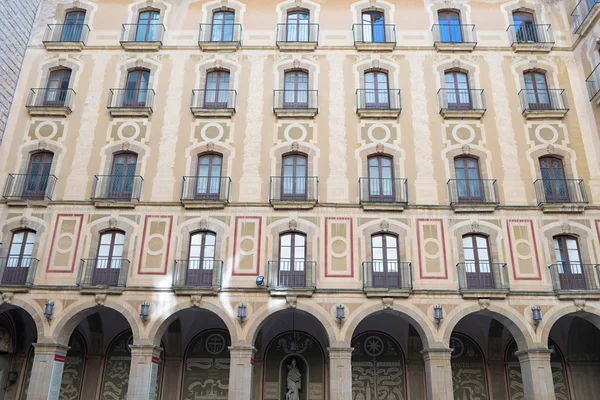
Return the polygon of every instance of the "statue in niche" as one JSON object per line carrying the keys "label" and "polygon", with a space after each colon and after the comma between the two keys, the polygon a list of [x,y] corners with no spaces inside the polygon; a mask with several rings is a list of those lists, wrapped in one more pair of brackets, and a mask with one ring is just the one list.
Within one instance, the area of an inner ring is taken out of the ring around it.
{"label": "statue in niche", "polygon": [[300,400],[299,393],[301,389],[301,374],[296,364],[296,359],[292,359],[290,365],[287,366],[288,370],[287,379],[287,387],[286,400]]}

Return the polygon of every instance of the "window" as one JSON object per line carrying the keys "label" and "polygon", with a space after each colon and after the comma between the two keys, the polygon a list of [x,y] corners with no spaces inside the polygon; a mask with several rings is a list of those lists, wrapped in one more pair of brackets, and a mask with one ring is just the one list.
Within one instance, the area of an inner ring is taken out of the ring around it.
{"label": "window", "polygon": [[367,71],[364,76],[365,96],[365,104],[366,108],[377,109],[390,109],[388,76],[385,71]]}
{"label": "window", "polygon": [[373,264],[372,277],[373,287],[400,287],[399,261],[398,240],[396,235],[385,233],[372,235],[372,260]]}
{"label": "window", "polygon": [[221,182],[222,164],[222,156],[219,154],[204,154],[199,156],[198,161],[198,173],[197,177],[198,179],[196,189],[196,199],[219,199]]}
{"label": "window", "polygon": [[385,155],[376,155],[368,158],[369,199],[370,201],[393,202],[394,200],[394,179],[392,158]]}
{"label": "window", "polygon": [[294,154],[283,155],[282,164],[281,200],[305,200],[307,197],[307,155],[294,153]]}
{"label": "window", "polygon": [[49,152],[37,152],[30,155],[26,178],[26,179],[23,189],[23,198],[40,199],[44,199],[46,194],[51,168],[53,157],[53,153]]}
{"label": "window", "polygon": [[480,235],[465,235],[463,239],[464,269],[466,274],[466,282],[468,288],[479,289],[493,288],[493,279],[491,271],[490,256],[487,237]]}
{"label": "window", "polygon": [[470,157],[459,157],[454,160],[455,173],[456,174],[458,201],[471,202],[482,201],[482,191],[479,167],[479,163],[477,159]]}
{"label": "window", "polygon": [[212,285],[215,260],[216,234],[212,232],[195,232],[191,236],[188,258],[189,265],[187,270],[186,285]]}
{"label": "window", "polygon": [[448,43],[462,43],[462,36],[460,19],[460,15],[458,11],[450,10],[442,10],[438,12],[438,21],[440,32],[440,41]]}
{"label": "window", "polygon": [[120,270],[123,262],[123,258],[125,238],[124,232],[120,231],[105,231],[100,237],[95,265],[92,278],[92,285],[97,285],[118,286]]}
{"label": "window", "polygon": [[82,10],[74,10],[66,13],[60,39],[61,42],[77,42],[81,41],[82,29],[85,19],[86,12]]}
{"label": "window", "polygon": [[524,74],[525,89],[526,91],[528,104],[531,109],[550,109],[550,98],[545,72],[527,71]]}
{"label": "window", "polygon": [[554,250],[558,267],[560,286],[563,289],[586,289],[586,283],[583,271],[577,238],[570,236],[558,236],[553,239],[554,245]]}
{"label": "window", "polygon": [[294,9],[287,12],[287,18],[286,31],[287,29],[286,40],[289,42],[306,42],[310,40],[309,33],[309,11],[302,9]]}
{"label": "window", "polygon": [[562,159],[555,157],[542,157],[539,161],[545,199],[549,202],[568,202],[569,196]]}
{"label": "window", "polygon": [[205,98],[204,101],[205,108],[221,109],[228,108],[229,86],[230,75],[229,71],[223,70],[215,70],[207,73],[206,82]]}
{"label": "window", "polygon": [[212,26],[211,37],[211,41],[216,42],[229,42],[233,41],[234,29],[234,23],[235,15],[233,11],[217,11],[213,13]]}
{"label": "window", "polygon": [[302,287],[306,286],[306,237],[303,233],[285,233],[280,235],[279,252],[279,285],[283,286],[298,287]]}
{"label": "window", "polygon": [[137,155],[134,153],[119,153],[114,156],[110,181],[110,198],[117,199],[130,200],[132,195],[137,161]]}
{"label": "window", "polygon": [[368,42],[385,43],[386,39],[385,24],[384,13],[380,11],[371,10],[367,11],[362,11],[362,36],[363,42]]}
{"label": "window", "polygon": [[520,43],[534,43],[538,42],[537,33],[535,23],[535,19],[533,14],[529,12],[519,11],[513,13],[513,19],[516,37],[517,41]]}
{"label": "window", "polygon": [[468,76],[466,73],[459,71],[445,71],[445,78],[446,92],[448,107],[450,109],[471,109],[471,101],[468,80]]}
{"label": "window", "polygon": [[72,70],[65,68],[55,70],[51,71],[48,79],[47,88],[45,89],[46,93],[44,97],[44,106],[53,107],[63,106],[67,97],[67,89],[68,89]]}
{"label": "window", "polygon": [[144,11],[139,14],[135,41],[140,42],[154,42],[158,40],[158,28],[160,15],[158,11],[154,10],[150,10],[148,11]]}
{"label": "window", "polygon": [[33,248],[35,241],[36,233],[31,230],[21,230],[13,232],[13,233],[10,245],[6,267],[2,275],[2,283],[9,284],[24,284],[28,276],[29,268],[33,263]]}
{"label": "window", "polygon": [[308,108],[308,72],[303,70],[291,70],[285,72],[284,79],[284,108]]}
{"label": "window", "polygon": [[145,107],[148,94],[148,90],[150,74],[150,70],[140,69],[136,69],[128,72],[125,91],[124,102],[124,107]]}

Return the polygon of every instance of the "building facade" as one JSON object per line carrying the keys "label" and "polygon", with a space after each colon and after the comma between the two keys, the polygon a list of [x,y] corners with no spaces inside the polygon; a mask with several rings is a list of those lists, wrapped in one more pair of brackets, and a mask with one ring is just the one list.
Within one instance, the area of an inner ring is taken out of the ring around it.
{"label": "building facade", "polygon": [[600,390],[600,72],[600,3],[596,0],[539,1],[227,0],[208,1],[150,0],[44,0],[33,28],[0,153],[0,181],[4,184],[0,206],[0,378],[5,388],[0,399],[326,400],[485,399],[594,400]]}

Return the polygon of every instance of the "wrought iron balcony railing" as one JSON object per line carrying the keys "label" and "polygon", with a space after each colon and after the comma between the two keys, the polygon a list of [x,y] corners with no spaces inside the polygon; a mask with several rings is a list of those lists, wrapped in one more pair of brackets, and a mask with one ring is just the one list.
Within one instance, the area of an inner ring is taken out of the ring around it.
{"label": "wrought iron balcony railing", "polygon": [[297,261],[285,260],[268,261],[267,280],[267,287],[271,289],[282,289],[291,288],[314,289],[316,286],[316,269],[317,263],[313,261],[295,260]]}
{"label": "wrought iron balcony railing", "polygon": [[500,290],[505,291],[509,289],[509,281],[506,264],[500,263],[478,262],[464,262],[457,264],[459,288],[461,291],[466,290],[484,291],[495,290]]}
{"label": "wrought iron balcony railing", "polygon": [[173,287],[178,288],[190,288],[194,287],[201,288],[205,288],[220,289],[222,285],[222,271],[223,261],[219,260],[209,260],[192,259],[188,260],[175,260],[174,264],[173,281]]}
{"label": "wrought iron balcony railing", "polygon": [[354,43],[369,43],[376,44],[381,43],[396,44],[396,30],[394,24],[353,24],[352,28],[353,32]]}
{"label": "wrought iron balcony railing", "polygon": [[58,42],[69,43],[67,42],[76,43],[81,43],[85,44],[89,35],[90,29],[87,24],[48,24],[45,31],[43,39],[43,43],[54,43]]}
{"label": "wrought iron balcony railing", "polygon": [[192,90],[191,107],[192,113],[196,110],[231,110],[235,111],[236,105],[237,92],[234,90],[225,90],[197,89]]}
{"label": "wrought iron balcony railing", "polygon": [[143,43],[162,43],[164,38],[165,28],[163,24],[157,23],[150,24],[123,24],[120,41],[122,43],[128,43],[132,42]]}
{"label": "wrought iron balcony railing", "polygon": [[360,203],[395,203],[408,204],[408,190],[407,179],[403,178],[375,178],[363,177],[359,179],[359,197]]}
{"label": "wrought iron balcony railing", "polygon": [[551,25],[543,24],[523,24],[519,25],[510,25],[507,29],[510,45],[517,44],[554,44],[555,42],[553,31]]}
{"label": "wrought iron balcony railing", "polygon": [[499,204],[499,199],[497,181],[494,179],[450,179],[448,182],[448,187],[450,204]]}
{"label": "wrought iron balcony railing", "polygon": [[126,286],[130,261],[126,259],[118,258],[100,258],[82,259],[80,263],[80,267],[77,280],[77,285],[82,286],[101,286],[121,288],[127,287]]}
{"label": "wrought iron balcony railing", "polygon": [[199,31],[198,43],[227,43],[236,42],[241,44],[242,40],[242,24],[200,24]]}
{"label": "wrought iron balcony railing", "polygon": [[57,180],[56,176],[43,174],[9,174],[4,188],[3,197],[7,200],[52,200],[52,196]]}
{"label": "wrought iron balcony railing", "polygon": [[522,89],[519,93],[519,95],[523,112],[532,111],[568,111],[569,107],[565,90],[561,89],[548,89],[544,90],[540,89],[535,90],[527,89]]}
{"label": "wrought iron balcony railing", "polygon": [[319,24],[301,24],[285,24],[277,24],[276,39],[276,43],[318,43],[319,35]]}
{"label": "wrought iron balcony railing", "polygon": [[273,106],[274,110],[285,110],[318,111],[318,90],[274,90]]}
{"label": "wrought iron balcony railing", "polygon": [[600,7],[600,0],[581,0],[576,6],[572,12],[571,16],[573,27],[573,32],[577,33],[588,17],[596,7]]}
{"label": "wrought iron balcony railing", "polygon": [[147,109],[152,110],[155,94],[154,90],[150,89],[110,89],[107,108],[112,109]]}
{"label": "wrought iron balcony railing", "polygon": [[577,179],[539,179],[534,182],[537,201],[539,205],[551,203],[562,203],[587,204],[588,202],[587,194],[583,180]]}
{"label": "wrought iron balcony railing", "polygon": [[434,43],[445,43],[449,44],[470,43],[477,44],[477,39],[475,25],[465,24],[436,24],[432,26],[432,31]]}
{"label": "wrought iron balcony railing", "polygon": [[559,262],[555,264],[550,265],[549,268],[551,274],[554,291],[558,292],[565,291],[595,291],[600,289],[597,280],[598,265],[591,264]]}
{"label": "wrought iron balcony railing", "polygon": [[228,202],[229,200],[231,181],[230,177],[187,176],[183,176],[182,187],[180,199],[183,201],[213,201]]}
{"label": "wrought iron balcony railing", "polygon": [[358,110],[402,110],[401,93],[400,89],[356,89],[356,105]]}
{"label": "wrought iron balcony railing", "polygon": [[386,261],[367,261],[362,263],[363,277],[363,289],[379,289],[384,288],[402,290],[412,290],[413,286],[412,277],[412,266],[410,262]]}
{"label": "wrought iron balcony railing", "polygon": [[142,176],[128,175],[95,175],[92,187],[91,199],[96,200],[108,200],[129,202],[135,200],[139,201],[140,199],[143,180]]}
{"label": "wrought iron balcony railing", "polygon": [[40,260],[30,257],[10,256],[0,258],[1,284],[5,285],[33,286],[37,265]]}
{"label": "wrought iron balcony railing", "polygon": [[269,199],[271,203],[276,202],[316,202],[318,199],[318,177],[294,177],[272,176],[270,179],[270,192]]}
{"label": "wrought iron balcony railing", "polygon": [[26,108],[30,109],[43,108],[66,108],[70,111],[73,103],[73,99],[76,93],[73,89],[43,88],[32,88],[29,93],[26,103]]}
{"label": "wrought iron balcony railing", "polygon": [[600,64],[598,64],[587,78],[586,83],[590,100],[597,98],[600,92]]}
{"label": "wrought iron balcony railing", "polygon": [[437,92],[440,110],[444,111],[446,110],[467,111],[486,111],[486,103],[483,89],[464,89],[440,88]]}

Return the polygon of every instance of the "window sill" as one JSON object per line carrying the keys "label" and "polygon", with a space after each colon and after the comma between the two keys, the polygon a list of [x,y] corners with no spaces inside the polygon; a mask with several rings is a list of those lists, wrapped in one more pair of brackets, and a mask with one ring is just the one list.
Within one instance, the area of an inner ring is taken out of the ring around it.
{"label": "window sill", "polygon": [[121,294],[125,291],[125,287],[112,287],[102,286],[82,285],[79,287],[81,294],[91,294],[95,295],[100,294]]}
{"label": "window sill", "polygon": [[176,295],[190,295],[209,296],[213,296],[217,295],[220,291],[220,287],[208,287],[182,286],[173,286],[173,290]]}
{"label": "window sill", "polygon": [[276,43],[276,44],[280,51],[314,51],[319,43],[315,42],[287,42],[281,41]]}
{"label": "window sill", "polygon": [[545,203],[540,205],[542,212],[547,213],[583,213],[587,205],[579,203]]}
{"label": "window sill", "polygon": [[224,209],[228,203],[227,201],[223,200],[208,200],[197,199],[193,200],[180,200],[185,209]]}
{"label": "window sill", "polygon": [[442,108],[440,111],[440,115],[445,119],[481,119],[487,110],[483,109],[448,109]]}
{"label": "window sill", "polygon": [[131,51],[159,51],[162,46],[162,42],[138,42],[132,41],[134,42],[120,42],[123,49]]}
{"label": "window sill", "polygon": [[591,98],[591,102],[595,102],[596,104],[600,105],[600,91],[599,91]]}
{"label": "window sill", "polygon": [[507,297],[509,290],[507,289],[461,289],[460,292],[463,298],[472,299],[503,299]]}
{"label": "window sill", "polygon": [[394,50],[396,46],[396,42],[383,42],[381,43],[377,42],[355,42],[355,47],[357,51],[385,52],[390,52]]}
{"label": "window sill", "polygon": [[191,111],[194,116],[198,118],[231,118],[235,113],[235,109],[229,109],[225,108],[221,109],[199,108],[191,108]]}
{"label": "window sill", "polygon": [[300,108],[296,109],[288,108],[275,108],[273,111],[278,118],[313,118],[318,114],[318,109],[314,108]]}
{"label": "window sill", "polygon": [[311,297],[315,291],[315,287],[269,287],[268,289],[271,296],[298,297]]}
{"label": "window sill", "polygon": [[133,200],[125,201],[119,201],[108,199],[93,199],[95,208],[109,208],[114,209],[119,208],[132,209],[136,207],[137,201]]}
{"label": "window sill", "polygon": [[590,300],[600,300],[600,290],[555,290],[554,292],[559,300],[575,300],[579,299]]}
{"label": "window sill", "polygon": [[270,202],[273,208],[276,209],[288,210],[293,209],[302,210],[306,210],[314,208],[317,202],[316,200],[299,200],[295,201],[275,200],[271,200]]}
{"label": "window sill", "polygon": [[408,298],[412,292],[412,289],[401,289],[379,288],[364,288],[364,292],[367,298]]}
{"label": "window sill", "polygon": [[232,41],[230,42],[199,42],[198,45],[202,51],[235,51],[239,50],[241,46],[241,42],[237,41]]}
{"label": "window sill", "polygon": [[360,119],[397,119],[401,113],[402,109],[357,109],[357,113]]}
{"label": "window sill", "polygon": [[16,284],[12,285],[6,284],[0,284],[0,292],[5,293],[29,293],[31,288],[33,287],[33,285],[21,284]]}
{"label": "window sill", "polygon": [[595,22],[598,16],[600,16],[600,6],[597,2],[584,19],[580,26],[576,29],[575,33],[583,36],[587,35],[591,29],[595,27]]}
{"label": "window sill", "polygon": [[50,106],[48,107],[27,107],[28,111],[31,116],[54,117],[67,117],[72,111],[70,107],[64,106]]}
{"label": "window sill", "polygon": [[522,112],[523,117],[528,120],[533,119],[561,119],[565,117],[568,112],[568,109],[564,110],[535,110],[529,109]]}
{"label": "window sill", "polygon": [[434,42],[434,48],[438,51],[457,51],[470,52],[474,50],[477,44],[478,43],[458,42]]}
{"label": "window sill", "polygon": [[45,46],[46,50],[51,51],[82,51],[85,47],[83,42],[43,42],[44,46]]}
{"label": "window sill", "polygon": [[540,52],[547,53],[551,51],[555,43],[529,43],[523,42],[525,43],[513,43],[511,46],[514,52]]}
{"label": "window sill", "polygon": [[152,115],[153,111],[151,108],[128,108],[122,107],[124,108],[109,108],[109,112],[112,117],[143,117],[148,118]]}
{"label": "window sill", "polygon": [[366,211],[393,211],[400,212],[404,210],[407,204],[406,203],[390,202],[361,202],[361,207]]}
{"label": "window sill", "polygon": [[452,203],[451,206],[454,212],[459,213],[493,213],[497,209],[498,205],[497,203],[470,203],[465,202],[461,203]]}

